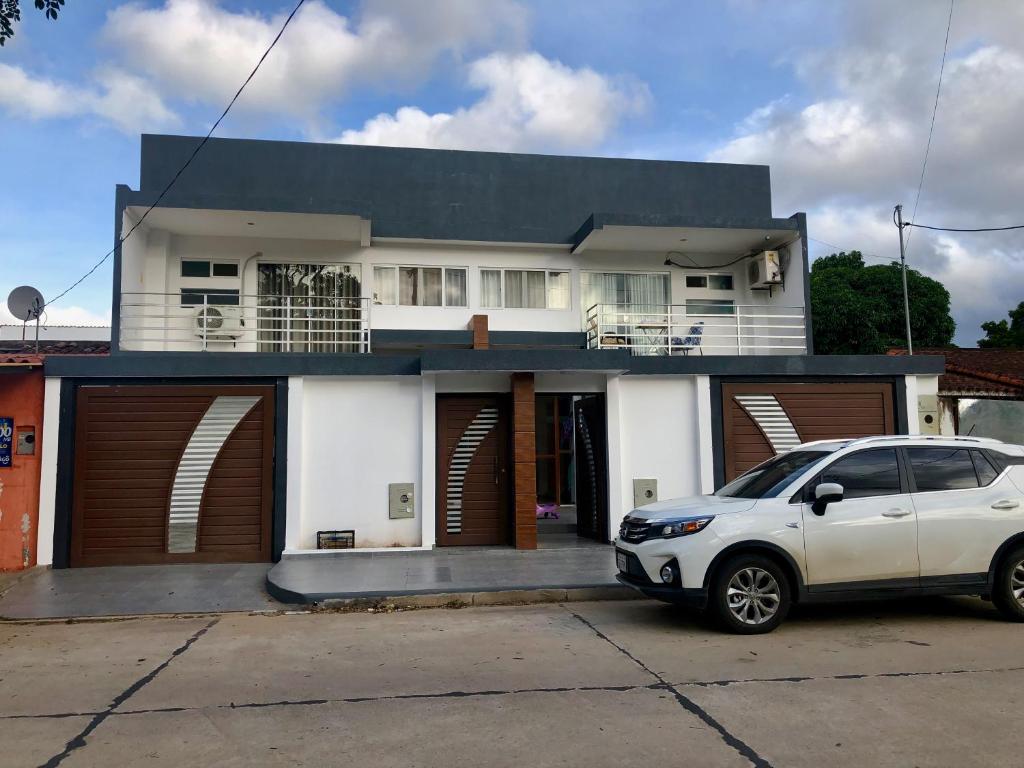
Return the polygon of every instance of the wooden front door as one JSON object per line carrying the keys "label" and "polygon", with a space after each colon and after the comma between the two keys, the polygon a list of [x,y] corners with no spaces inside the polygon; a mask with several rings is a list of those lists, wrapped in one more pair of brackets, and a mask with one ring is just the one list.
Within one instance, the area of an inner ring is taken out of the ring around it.
{"label": "wooden front door", "polygon": [[442,546],[507,544],[509,540],[508,471],[508,415],[506,400],[499,396],[441,396],[437,402],[438,471],[437,494],[437,543]]}
{"label": "wooden front door", "polygon": [[271,535],[274,410],[274,388],[263,386],[84,386],[78,389],[75,440],[74,505],[72,515],[70,565],[75,566],[270,561]]}

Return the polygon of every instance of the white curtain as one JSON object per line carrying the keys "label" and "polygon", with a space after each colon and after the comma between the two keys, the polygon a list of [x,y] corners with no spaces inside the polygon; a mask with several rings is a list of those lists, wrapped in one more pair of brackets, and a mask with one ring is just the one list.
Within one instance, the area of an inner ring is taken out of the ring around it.
{"label": "white curtain", "polygon": [[501,274],[500,270],[485,270],[480,271],[481,279],[481,306],[484,308],[500,308],[502,305]]}

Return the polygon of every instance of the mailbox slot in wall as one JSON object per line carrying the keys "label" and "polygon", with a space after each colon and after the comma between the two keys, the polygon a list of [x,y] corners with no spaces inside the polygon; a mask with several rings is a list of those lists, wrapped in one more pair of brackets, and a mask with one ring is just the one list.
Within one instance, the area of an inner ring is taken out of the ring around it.
{"label": "mailbox slot in wall", "polygon": [[657,479],[649,478],[636,478],[633,480],[634,502],[634,507],[638,507],[658,501]]}
{"label": "mailbox slot in wall", "polygon": [[415,512],[414,483],[393,483],[388,485],[389,497],[389,519],[399,519],[414,518]]}

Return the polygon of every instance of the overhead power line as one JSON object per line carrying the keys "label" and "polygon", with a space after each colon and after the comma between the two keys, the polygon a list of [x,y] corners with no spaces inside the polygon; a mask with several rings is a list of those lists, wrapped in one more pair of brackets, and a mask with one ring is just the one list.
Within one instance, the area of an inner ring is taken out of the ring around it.
{"label": "overhead power line", "polygon": [[885,257],[875,254],[862,252],[857,249],[851,249],[826,241],[812,237],[807,237],[810,240],[834,249],[838,252],[850,253],[851,251],[856,250],[866,259],[876,259],[881,261],[890,262],[895,261],[895,259],[890,257]]}
{"label": "overhead power line", "polygon": [[940,227],[906,222],[905,227],[913,227],[936,231],[957,232],[988,232],[1024,229],[1024,224],[999,227],[971,228],[962,228]]}
{"label": "overhead power line", "polygon": [[[948,48],[949,37],[955,0],[950,0],[950,5],[943,51],[935,97],[926,146],[911,221],[915,221],[922,192],[935,125]],[[909,250],[910,232],[907,232],[906,249]]]}
{"label": "overhead power line", "polygon": [[299,0],[287,17],[279,30],[252,70],[231,99],[220,115],[187,159],[144,213],[105,255],[82,276],[61,293],[44,304],[40,311],[64,297],[96,271],[113,254],[126,242],[147,217],[160,203],[203,148],[256,74],[306,0]]}

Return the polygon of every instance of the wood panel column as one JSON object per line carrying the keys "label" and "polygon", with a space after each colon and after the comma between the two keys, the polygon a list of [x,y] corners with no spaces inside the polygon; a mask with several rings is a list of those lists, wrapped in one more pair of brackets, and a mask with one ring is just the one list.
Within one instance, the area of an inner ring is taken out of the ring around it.
{"label": "wood panel column", "polygon": [[514,373],[512,377],[514,469],[515,492],[514,507],[514,541],[516,549],[537,549],[536,494],[535,390],[533,373]]}

